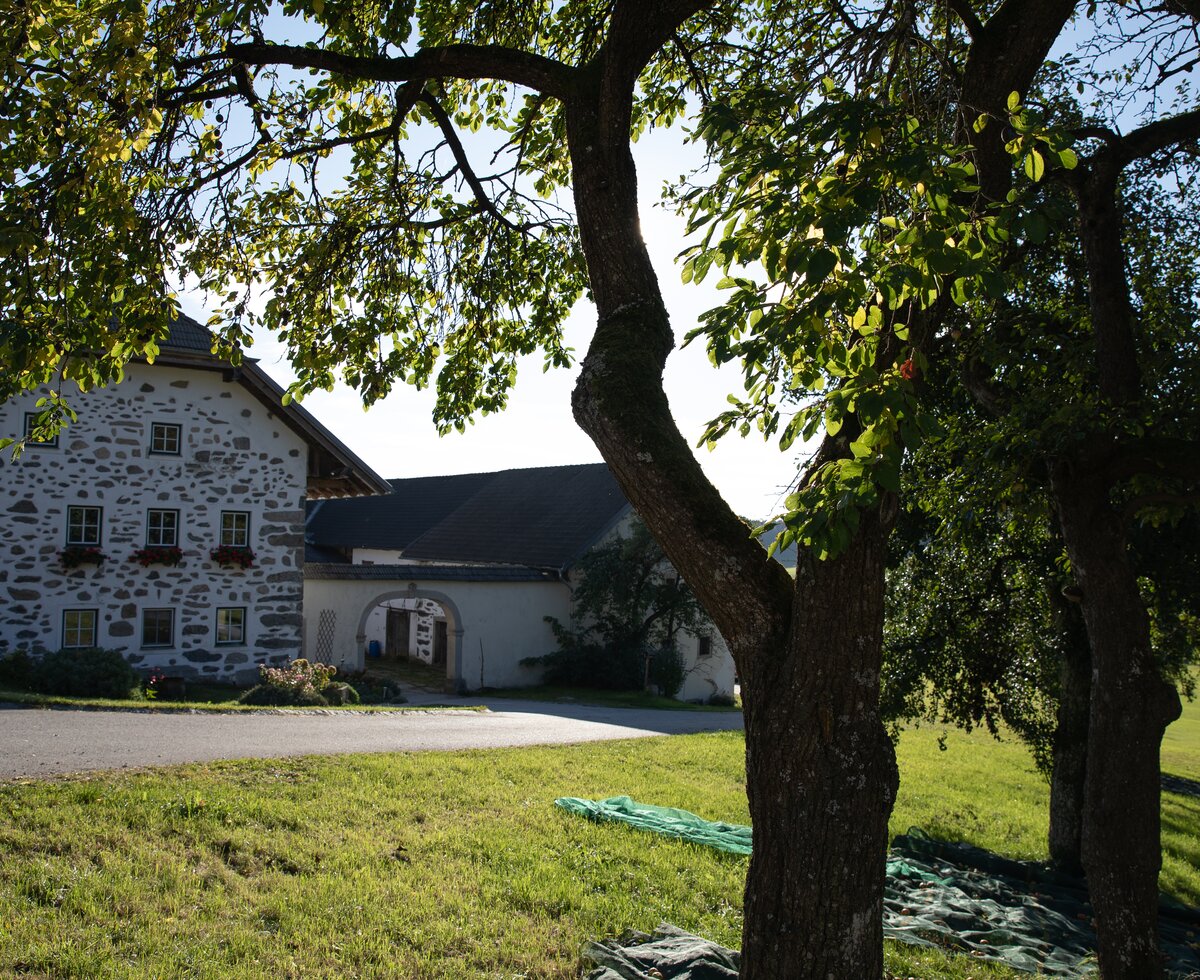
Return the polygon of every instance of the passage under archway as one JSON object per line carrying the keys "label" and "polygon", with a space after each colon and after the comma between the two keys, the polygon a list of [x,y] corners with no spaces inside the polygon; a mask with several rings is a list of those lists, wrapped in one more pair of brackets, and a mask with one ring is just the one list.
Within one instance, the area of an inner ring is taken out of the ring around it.
{"label": "passage under archway", "polygon": [[461,672],[458,655],[462,631],[457,610],[448,598],[440,594],[422,593],[410,591],[381,594],[367,606],[362,615],[358,636],[364,667],[385,674],[396,674],[398,679],[420,684],[422,679],[433,681],[446,690],[457,690],[461,685]]}

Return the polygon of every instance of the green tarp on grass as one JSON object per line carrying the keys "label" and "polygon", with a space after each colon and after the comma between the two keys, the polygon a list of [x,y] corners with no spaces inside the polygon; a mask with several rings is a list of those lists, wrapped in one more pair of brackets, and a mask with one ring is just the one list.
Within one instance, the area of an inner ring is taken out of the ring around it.
{"label": "green tarp on grass", "polygon": [[594,821],[617,821],[666,836],[690,841],[734,854],[747,855],[751,854],[751,828],[747,826],[708,821],[686,810],[637,803],[628,796],[620,796],[598,801],[565,797],[554,800],[556,806]]}
{"label": "green tarp on grass", "polygon": [[[933,840],[915,828],[895,839],[888,855],[884,902],[884,935],[903,942],[957,950],[976,959],[1000,962],[1022,971],[1060,977],[1084,977],[1094,972],[1096,939],[1091,923],[1092,912],[1083,881],[1030,862],[1012,861],[971,846]],[[588,980],[637,980],[657,974],[669,980],[702,980],[736,974],[736,953],[664,925],[652,936],[641,934],[586,947],[583,958],[597,967]],[[709,821],[687,811],[638,803],[625,796],[598,801],[564,798],[554,801],[561,808],[593,820],[622,822],[646,830],[740,855],[751,853],[750,827]],[[1172,978],[1200,977],[1200,912],[1166,900],[1160,908],[1161,944]]]}

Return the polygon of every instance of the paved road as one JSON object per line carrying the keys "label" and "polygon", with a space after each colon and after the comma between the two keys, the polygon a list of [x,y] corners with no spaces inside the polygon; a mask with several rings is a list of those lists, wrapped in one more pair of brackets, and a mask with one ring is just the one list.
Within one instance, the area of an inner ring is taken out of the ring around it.
{"label": "paved road", "polygon": [[740,729],[743,722],[739,713],[642,710],[505,700],[493,702],[490,712],[445,712],[290,714],[249,713],[231,714],[86,711],[0,708],[0,778],[54,776],[84,771],[121,769],[223,759],[365,752],[445,750],[582,742],[656,735]]}

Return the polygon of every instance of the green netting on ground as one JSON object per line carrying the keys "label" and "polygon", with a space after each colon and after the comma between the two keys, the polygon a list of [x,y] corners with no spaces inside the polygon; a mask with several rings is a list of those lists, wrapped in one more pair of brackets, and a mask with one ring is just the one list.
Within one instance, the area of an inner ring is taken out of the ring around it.
{"label": "green netting on ground", "polygon": [[[1001,962],[1013,968],[1049,976],[1080,977],[1095,971],[1096,939],[1084,882],[1033,863],[1012,861],[971,846],[937,841],[915,828],[895,840],[888,856],[884,903],[884,934],[901,942],[955,949],[976,959]],[[706,980],[736,975],[736,953],[665,925],[652,936],[635,934],[585,948],[584,959],[597,967],[588,980],[641,980],[657,973],[668,980]],[[751,830],[745,826],[711,822],[686,811],[637,803],[626,796],[597,801],[566,798],[555,801],[560,807],[593,820],[611,820],[738,854],[750,854]],[[1200,976],[1200,912],[1166,900],[1160,908],[1160,937],[1171,975],[1180,979]]]}
{"label": "green netting on ground", "polygon": [[640,804],[625,795],[598,801],[575,798],[559,798],[554,801],[556,806],[592,820],[621,822],[666,836],[690,841],[734,854],[747,855],[751,854],[751,829],[747,826],[708,821],[686,810]]}

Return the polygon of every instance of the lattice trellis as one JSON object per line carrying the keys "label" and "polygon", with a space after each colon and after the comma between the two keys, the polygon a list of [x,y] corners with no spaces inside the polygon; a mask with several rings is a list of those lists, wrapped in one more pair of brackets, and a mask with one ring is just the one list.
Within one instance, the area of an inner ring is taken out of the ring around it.
{"label": "lattice trellis", "polygon": [[328,663],[332,661],[332,656],[336,622],[336,610],[326,609],[321,611],[319,618],[317,633],[316,658],[319,662]]}

